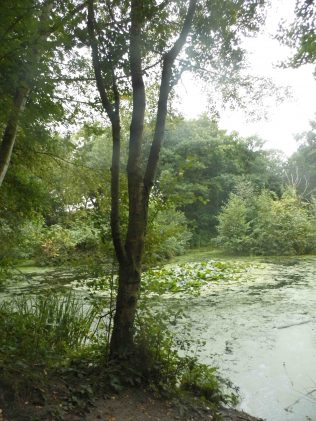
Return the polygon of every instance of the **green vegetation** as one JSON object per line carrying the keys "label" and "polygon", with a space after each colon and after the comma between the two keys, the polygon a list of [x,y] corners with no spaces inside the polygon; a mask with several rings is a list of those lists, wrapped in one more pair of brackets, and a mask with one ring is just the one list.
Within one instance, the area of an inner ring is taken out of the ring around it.
{"label": "green vegetation", "polygon": [[[109,360],[109,330],[113,322],[111,312],[114,304],[110,289],[115,287],[107,278],[108,298],[97,298],[97,294],[100,290],[98,282],[90,283],[90,299],[84,302],[72,294],[65,296],[52,295],[33,297],[21,297],[2,303],[0,310],[0,327],[2,333],[0,343],[0,395],[6,400],[0,401],[8,416],[20,418],[23,411],[23,419],[41,419],[51,416],[58,418],[73,410],[86,411],[93,399],[105,392],[119,392],[128,387],[141,386],[161,396],[188,400],[195,396],[200,399],[200,405],[211,407],[215,418],[222,404],[237,404],[237,394],[231,383],[217,375],[216,370],[198,362],[195,348],[193,357],[189,338],[170,333],[170,327],[177,318],[186,319],[173,311],[161,313],[149,309],[148,303],[143,303],[137,316],[135,327],[135,352],[116,362]],[[184,357],[178,354],[179,347],[185,353]],[[26,400],[30,403],[26,409],[23,403]],[[55,400],[56,396],[60,396],[57,404]]]}
{"label": "green vegetation", "polygon": [[179,119],[172,122],[166,136],[165,147],[162,154],[161,171],[159,186],[163,194],[172,200],[180,210],[184,212],[193,234],[191,244],[198,247],[210,243],[211,238],[216,235],[217,217],[222,205],[227,202],[229,195],[243,179],[250,181],[260,190],[266,188],[273,191],[277,194],[281,194],[283,186],[283,164],[274,151],[267,151],[263,149],[263,142],[256,138],[242,138],[236,133],[229,134],[219,129],[217,123],[203,116],[195,121],[186,121]]}
{"label": "green vegetation", "polygon": [[[173,89],[187,70],[206,84],[215,102],[251,108],[266,91],[270,94],[274,87],[271,82],[246,74],[246,57],[243,45],[244,38],[258,33],[264,21],[267,1],[150,0],[96,1],[18,0],[0,3],[0,282],[3,289],[8,278],[18,284],[24,276],[11,277],[10,270],[26,262],[40,266],[75,266],[87,274],[105,272],[111,263],[118,275],[82,281],[90,290],[85,303],[72,296],[42,295],[36,290],[34,295],[0,303],[0,387],[10,389],[17,402],[25,398],[29,379],[41,391],[47,371],[73,370],[81,378],[87,371],[82,366],[86,363],[103,376],[104,384],[118,390],[123,385],[149,385],[165,391],[190,391],[211,401],[215,408],[234,399],[224,393],[213,369],[200,364],[193,358],[179,356],[172,335],[154,309],[137,308],[150,296],[168,293],[198,294],[210,285],[238,275],[239,267],[216,261],[182,265],[173,270],[156,266],[192,247],[219,244],[230,252],[254,254],[301,254],[315,251],[316,222],[315,127],[302,135],[300,149],[287,160],[274,151],[266,151],[261,140],[255,137],[246,138],[220,129],[215,118],[205,114],[195,120],[184,120],[175,110]],[[293,33],[296,50],[293,67],[315,59],[315,40],[312,33],[313,10],[309,2],[298,1],[296,11],[297,21],[281,37],[285,43]],[[90,385],[77,393],[91,397]],[[22,378],[15,384],[18,370],[22,370]],[[95,293],[103,289],[103,300]]]}
{"label": "green vegetation", "polygon": [[[150,203],[144,262],[147,267],[182,253],[190,247],[213,244],[218,230],[220,237],[216,242],[230,252],[248,254],[300,254],[314,252],[313,194],[315,189],[315,178],[314,129],[302,135],[300,139],[306,139],[295,154],[286,163],[274,153],[263,150],[259,141],[255,139],[245,139],[220,131],[215,123],[204,116],[195,121],[185,121],[177,118],[171,121],[162,158],[160,183],[155,186]],[[100,262],[110,260],[113,254],[110,224],[110,192],[104,188],[104,176],[91,173],[90,168],[99,168],[102,162],[104,174],[110,171],[110,162],[106,161],[109,151],[108,131],[96,126],[87,126],[77,134],[81,139],[80,147],[74,145],[73,155],[68,164],[64,163],[57,190],[50,196],[51,184],[43,185],[46,198],[51,197],[44,207],[39,207],[37,197],[30,201],[22,214],[16,211],[16,198],[9,199],[5,186],[1,192],[5,206],[0,207],[1,220],[0,231],[0,257],[3,263],[9,260],[33,259],[40,265],[52,264],[56,265],[95,260]],[[122,224],[127,224],[127,204],[123,203]],[[125,180],[121,187],[124,201],[128,199]],[[19,192],[18,201],[25,200],[24,193]],[[59,172],[59,164],[52,163],[55,171]],[[282,239],[291,240],[282,245]],[[15,192],[10,188],[11,195]],[[290,229],[292,223],[295,228]]]}
{"label": "green vegetation", "polygon": [[143,280],[143,287],[145,291],[156,294],[173,293],[199,294],[202,288],[205,290],[215,283],[222,283],[229,279],[236,278],[239,272],[244,269],[243,265],[233,265],[229,263],[218,261],[209,260],[196,263],[188,263],[173,265],[169,269],[168,266],[160,268],[153,268],[144,273]]}
{"label": "green vegetation", "polygon": [[46,296],[30,297],[25,298],[19,297],[9,302],[3,302],[0,307],[1,329],[2,333],[0,345],[1,353],[1,370],[4,371],[13,365],[24,368],[28,365],[30,369],[35,365],[48,364],[56,364],[72,354],[77,352],[91,340],[92,326],[98,313],[92,306],[85,306],[72,294],[64,296],[50,294]]}
{"label": "green vegetation", "polygon": [[292,188],[284,192],[281,198],[277,198],[268,191],[264,191],[256,195],[251,189],[245,194],[232,194],[219,217],[219,236],[217,240],[220,245],[229,251],[235,253],[244,253],[270,255],[286,255],[305,254],[315,250],[315,207],[303,202]]}

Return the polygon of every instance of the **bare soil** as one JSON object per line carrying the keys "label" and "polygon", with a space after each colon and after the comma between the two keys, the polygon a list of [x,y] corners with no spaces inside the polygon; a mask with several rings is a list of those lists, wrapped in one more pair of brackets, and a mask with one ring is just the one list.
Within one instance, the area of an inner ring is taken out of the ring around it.
{"label": "bare soil", "polygon": [[77,421],[81,420],[90,421],[164,421],[210,421],[214,420],[233,421],[259,421],[259,419],[242,412],[231,409],[222,409],[220,413],[216,415],[208,408],[196,402],[188,401],[178,401],[165,400],[155,397],[148,392],[138,389],[130,389],[118,395],[110,395],[101,399],[97,400],[88,414],[84,418],[71,415],[64,420],[67,421]]}
{"label": "bare soil", "polygon": [[[83,410],[76,410],[54,416],[50,410],[49,412],[43,411],[44,408],[34,402],[20,402],[19,408],[12,409],[8,412],[0,408],[0,421],[20,421],[25,420],[57,421],[167,421],[216,421],[220,420],[225,421],[259,421],[259,419],[242,412],[233,409],[223,408],[220,412],[216,414],[209,408],[203,405],[197,400],[171,400],[159,398],[148,392],[141,389],[130,389],[118,394],[110,394],[98,399]],[[60,405],[57,400],[55,402],[56,408]]]}

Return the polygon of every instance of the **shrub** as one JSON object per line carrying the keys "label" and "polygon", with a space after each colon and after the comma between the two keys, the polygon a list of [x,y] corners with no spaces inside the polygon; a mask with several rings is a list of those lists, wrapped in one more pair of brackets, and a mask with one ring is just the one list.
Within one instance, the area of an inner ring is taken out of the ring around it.
{"label": "shrub", "polygon": [[96,253],[101,246],[101,236],[99,230],[95,229],[91,223],[89,224],[85,221],[77,221],[71,227],[67,227],[57,224],[47,228],[42,231],[42,240],[36,254],[37,261],[41,263],[63,263],[69,260],[76,260],[78,256],[82,257],[82,253],[86,253],[87,255],[91,252]]}
{"label": "shrub", "polygon": [[219,235],[217,239],[220,246],[232,252],[243,253],[250,253],[266,255],[280,255],[303,254],[309,252],[313,249],[315,242],[313,232],[315,224],[310,212],[312,207],[307,204],[302,202],[293,189],[287,189],[280,199],[276,197],[271,193],[265,190],[261,194],[250,197],[243,197],[233,194],[223,209],[219,217],[219,222],[218,229]]}
{"label": "shrub", "polygon": [[303,254],[310,251],[311,245],[311,222],[306,207],[292,190],[287,190],[283,195],[281,199],[275,199],[265,191],[256,200],[256,218],[253,224],[253,230],[252,234],[253,242],[253,251],[257,254],[274,255],[278,254],[280,255]]}
{"label": "shrub", "polygon": [[[170,326],[177,319],[186,317],[178,311],[176,315],[173,311],[159,313],[143,309],[141,316],[137,319],[135,340],[136,348],[136,355],[138,362],[138,369],[142,374],[143,380],[159,390],[168,394],[181,394],[183,392],[189,392],[194,396],[202,398],[206,400],[216,409],[222,404],[237,404],[237,396],[233,388],[232,384],[219,376],[215,368],[199,363],[196,356],[190,356],[191,348],[193,342],[188,338],[186,333],[184,337],[171,333]],[[179,349],[182,350],[183,356],[180,356]]]}
{"label": "shrub", "polygon": [[248,216],[248,210],[244,199],[234,194],[232,194],[228,203],[224,207],[218,218],[219,223],[218,228],[219,235],[217,239],[217,242],[226,249],[235,253],[241,253],[249,251],[251,241],[250,238],[250,224]]}
{"label": "shrub", "polygon": [[160,209],[156,212],[151,212],[151,218],[149,221],[146,238],[145,263],[151,263],[167,259],[179,254],[183,253],[188,245],[192,235],[188,228],[186,217],[182,212],[178,211],[171,207],[172,208]]}

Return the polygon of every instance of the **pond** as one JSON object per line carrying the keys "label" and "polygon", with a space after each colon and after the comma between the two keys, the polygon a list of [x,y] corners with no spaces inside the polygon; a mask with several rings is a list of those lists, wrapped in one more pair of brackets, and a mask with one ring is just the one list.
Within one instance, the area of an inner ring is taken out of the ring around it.
{"label": "pond", "polygon": [[200,359],[206,363],[218,366],[220,372],[239,386],[242,401],[239,407],[253,415],[264,418],[269,421],[291,421],[316,420],[316,258],[284,261],[281,263],[260,263],[240,274],[238,281],[227,282],[223,285],[214,285],[211,293],[190,300],[182,306],[184,310],[189,315],[194,328],[190,334],[205,341],[206,345],[200,352]]}
{"label": "pond", "polygon": [[[183,309],[193,326],[188,334],[197,340],[204,340],[207,344],[198,351],[201,361],[218,367],[221,374],[230,379],[239,387],[241,398],[240,408],[253,415],[259,416],[269,421],[301,421],[316,420],[316,257],[275,260],[269,261],[245,261],[244,268],[236,276],[221,282],[215,282],[199,296],[177,298],[176,294],[172,297],[160,298],[165,306],[176,306]],[[62,270],[42,269],[24,269],[23,272],[27,274],[26,280],[17,284],[16,280],[12,280],[2,286],[1,297],[13,294],[23,294],[52,288],[60,290],[63,285],[70,285],[71,280],[88,277],[86,273]]]}

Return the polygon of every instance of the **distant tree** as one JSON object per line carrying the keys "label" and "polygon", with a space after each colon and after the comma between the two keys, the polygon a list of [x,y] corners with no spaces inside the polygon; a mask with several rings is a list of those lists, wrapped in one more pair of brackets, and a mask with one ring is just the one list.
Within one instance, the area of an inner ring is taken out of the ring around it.
{"label": "distant tree", "polygon": [[161,173],[159,185],[162,193],[174,201],[178,209],[184,211],[194,230],[193,244],[197,245],[208,242],[216,235],[217,217],[221,207],[228,199],[229,195],[241,181],[246,180],[252,182],[256,190],[268,189],[274,191],[280,196],[282,192],[283,176],[282,160],[273,152],[267,151],[262,148],[263,142],[254,137],[242,138],[236,133],[229,134],[218,128],[217,124],[206,116],[202,116],[198,119],[190,121],[173,119],[167,126],[165,145],[161,158]]}
{"label": "distant tree", "polygon": [[245,253],[249,252],[250,246],[250,222],[246,215],[249,213],[245,200],[237,195],[232,194],[228,203],[223,208],[218,218],[219,223],[218,228],[219,235],[216,241],[226,249],[235,253]]}
{"label": "distant tree", "polygon": [[312,121],[310,130],[297,136],[297,140],[300,144],[298,150],[292,154],[288,161],[285,171],[285,183],[295,188],[298,194],[303,198],[310,200],[312,196],[316,196],[316,122]]}

